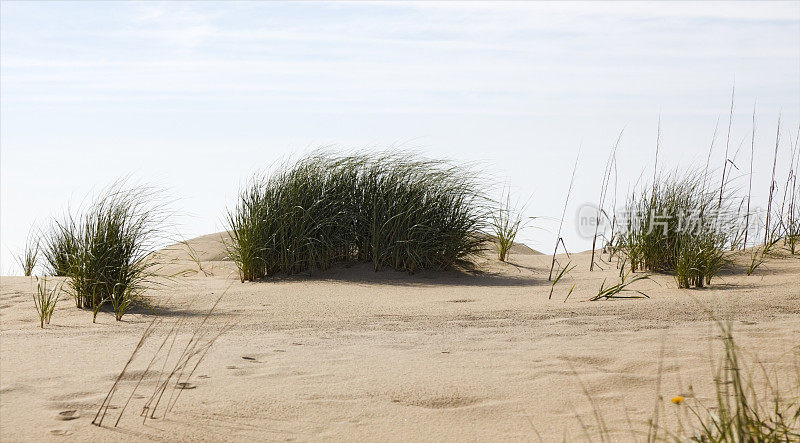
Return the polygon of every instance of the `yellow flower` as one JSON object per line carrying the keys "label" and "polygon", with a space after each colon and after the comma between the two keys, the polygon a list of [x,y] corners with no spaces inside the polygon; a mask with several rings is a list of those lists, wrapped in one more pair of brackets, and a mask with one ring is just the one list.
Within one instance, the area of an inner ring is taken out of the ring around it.
{"label": "yellow flower", "polygon": [[684,400],[684,397],[682,396],[676,396],[671,399],[671,402],[677,405],[681,404]]}

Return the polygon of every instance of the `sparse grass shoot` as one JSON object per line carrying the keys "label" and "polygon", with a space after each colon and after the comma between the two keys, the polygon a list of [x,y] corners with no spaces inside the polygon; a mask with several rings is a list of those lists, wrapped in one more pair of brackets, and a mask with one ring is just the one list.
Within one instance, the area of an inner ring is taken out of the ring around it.
{"label": "sparse grass shoot", "polygon": [[614,285],[606,287],[606,279],[602,282],[597,294],[588,300],[591,301],[606,300],[614,298],[620,299],[639,298],[650,298],[647,294],[639,290],[629,288],[630,285],[642,280],[652,280],[649,274],[645,274],[635,275],[631,278],[631,271],[625,272],[623,267],[620,273],[620,282]]}
{"label": "sparse grass shoot", "polygon": [[40,327],[43,328],[45,324],[49,324],[61,292],[62,287],[62,283],[58,282],[55,286],[48,289],[47,284],[47,277],[42,277],[40,280],[37,276],[37,291],[33,297],[36,311],[40,320]]}
{"label": "sparse grass shoot", "polygon": [[16,258],[22,269],[25,276],[31,276],[35,267],[36,267],[40,250],[40,241],[38,236],[33,235],[33,231],[30,231],[27,237],[23,252],[18,256]]}
{"label": "sparse grass shoot", "polygon": [[[564,276],[569,274],[577,265],[571,265],[571,262],[568,262],[557,274],[555,278],[553,279],[548,299],[551,299],[554,291],[555,286],[557,285]],[[574,289],[574,284],[570,289],[565,299],[566,300]]]}
{"label": "sparse grass shoot", "polygon": [[191,245],[187,240],[179,242],[185,246],[190,259],[192,261],[196,264],[200,272],[201,272],[207,277],[212,274],[204,268],[199,254]]}
{"label": "sparse grass shoot", "polygon": [[523,221],[522,216],[518,210],[511,204],[510,196],[510,192],[507,192],[504,200],[492,215],[491,227],[494,237],[492,240],[497,250],[499,260],[505,262],[515,240]]}
{"label": "sparse grass shoot", "polygon": [[770,242],[765,245],[759,246],[754,247],[750,254],[750,263],[748,266],[747,275],[749,276],[753,274],[757,268],[761,266],[765,262],[767,257],[772,251],[779,239],[776,238]]}

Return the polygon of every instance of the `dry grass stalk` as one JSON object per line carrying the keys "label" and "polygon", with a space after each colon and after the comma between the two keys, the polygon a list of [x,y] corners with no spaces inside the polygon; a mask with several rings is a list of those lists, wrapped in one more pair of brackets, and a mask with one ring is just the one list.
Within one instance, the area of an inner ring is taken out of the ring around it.
{"label": "dry grass stalk", "polygon": [[[173,353],[182,331],[190,322],[185,318],[179,318],[173,323],[159,343],[129,394],[114,423],[115,427],[119,425],[121,419],[135,394],[148,374],[152,373],[153,368],[159,360],[164,361],[153,391],[143,406],[141,412],[145,422],[149,418],[155,418],[160,402],[168,388],[173,387],[163,409],[162,418],[175,406],[180,396],[180,390],[189,385],[189,381],[215,342],[232,327],[232,323],[226,323],[214,334],[208,329],[208,320],[218,306],[228,289],[226,289],[205,313],[200,321],[193,327],[193,331],[180,353],[173,358]],[[103,401],[92,423],[101,426],[121,381],[130,369],[133,362],[139,359],[147,341],[154,336],[157,328],[163,321],[156,316],[144,331],[137,345]],[[161,375],[170,365],[163,380]],[[190,304],[195,303],[197,297]]]}
{"label": "dry grass stalk", "polygon": [[620,133],[615,143],[612,148],[607,161],[603,179],[601,185],[601,190],[599,202],[595,219],[595,229],[593,237],[591,258],[590,265],[590,271],[592,271],[595,265],[596,242],[598,237],[599,221],[601,216],[607,216],[604,211],[604,207],[608,185],[610,181],[610,177],[615,159],[616,153],[624,130],[620,132]]}
{"label": "dry grass stalk", "polygon": [[557,234],[557,237],[551,262],[551,266],[548,281],[552,280],[552,276],[555,264],[556,264],[556,256],[559,243],[561,243],[566,253],[569,254],[566,249],[561,233],[570,196],[574,185],[575,175],[580,155],[580,147],[579,149],[574,164],[568,189],[565,200],[561,218]]}
{"label": "dry grass stalk", "polygon": [[774,191],[776,187],[775,177],[777,162],[777,157],[780,139],[781,118],[779,115],[776,133],[776,138],[772,171],[770,185],[768,204],[766,214],[765,230],[764,245],[766,246],[769,242],[771,219],[771,215]]}
{"label": "dry grass stalk", "polygon": [[726,148],[724,158],[719,198],[719,205],[721,208],[724,193],[725,183],[726,177],[727,167],[729,160],[728,156],[729,154],[729,148],[730,138],[732,123],[732,118],[734,109],[735,87],[735,83],[732,88],[731,101],[730,111],[729,116],[729,121],[726,142]]}
{"label": "dry grass stalk", "polygon": [[750,207],[752,192],[753,165],[754,155],[754,147],[756,124],[756,108],[754,103],[752,119],[751,148],[749,176],[749,184],[745,217],[744,238],[742,247],[744,250],[747,246],[748,235],[750,215]]}

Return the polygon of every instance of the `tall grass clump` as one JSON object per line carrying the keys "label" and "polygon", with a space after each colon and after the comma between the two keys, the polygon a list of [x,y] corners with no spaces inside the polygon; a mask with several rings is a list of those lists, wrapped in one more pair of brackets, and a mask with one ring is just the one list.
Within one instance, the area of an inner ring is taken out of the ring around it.
{"label": "tall grass clump", "polygon": [[723,198],[721,207],[716,197],[716,191],[707,191],[703,185],[704,179],[702,175],[691,173],[683,175],[674,173],[656,180],[653,186],[631,194],[626,204],[627,219],[622,225],[618,235],[616,247],[620,254],[624,255],[633,271],[642,270],[674,274],[680,288],[701,287],[709,284],[725,263],[725,248],[730,244],[729,213]]}
{"label": "tall grass clump", "polygon": [[420,270],[449,268],[482,249],[485,238],[479,233],[484,231],[488,205],[471,170],[443,161],[421,159],[404,153],[362,154],[343,156],[315,153],[292,165],[286,164],[270,176],[256,175],[240,193],[238,203],[226,216],[232,242],[228,245],[230,257],[237,263],[242,281],[251,281],[278,274],[294,274],[309,270],[324,270],[337,262],[359,261],[371,263],[376,271],[386,267],[411,273]]}
{"label": "tall grass clump", "polygon": [[78,308],[92,309],[95,318],[102,305],[110,305],[117,321],[121,319],[131,305],[139,299],[143,292],[153,282],[155,261],[148,256],[162,237],[162,230],[167,216],[162,201],[155,190],[142,187],[126,188],[124,182],[119,182],[108,188],[83,211],[69,212],[61,219],[54,220],[46,236],[44,253],[51,275],[67,277],[66,291],[73,297]]}

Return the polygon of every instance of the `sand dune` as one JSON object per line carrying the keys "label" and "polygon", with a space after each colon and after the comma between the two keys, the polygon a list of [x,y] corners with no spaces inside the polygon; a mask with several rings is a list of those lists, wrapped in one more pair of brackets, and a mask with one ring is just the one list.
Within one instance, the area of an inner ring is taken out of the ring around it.
{"label": "sand dune", "polygon": [[[26,277],[3,277],[1,294],[2,338],[0,374],[0,435],[4,441],[63,439],[86,441],[206,440],[213,441],[287,440],[536,440],[537,433],[546,441],[581,438],[583,432],[575,416],[583,417],[590,432],[598,431],[582,383],[620,440],[631,439],[631,427],[642,430],[653,412],[659,366],[662,372],[662,395],[692,394],[711,404],[713,391],[711,362],[715,361],[717,331],[711,316],[733,318],[741,344],[767,364],[790,368],[800,335],[800,260],[788,257],[771,259],[751,277],[726,271],[706,290],[680,290],[669,275],[635,284],[651,298],[586,303],[604,281],[618,279],[614,264],[588,273],[589,252],[558,258],[578,265],[548,300],[549,257],[515,250],[507,264],[489,255],[479,260],[476,272],[424,272],[412,275],[388,271],[375,273],[366,265],[338,267],[327,272],[252,283],[239,283],[234,264],[226,259],[217,233],[188,241],[201,260],[202,271],[179,244],[160,251],[167,264],[161,272],[173,276],[148,295],[163,322],[146,348],[151,351],[176,320],[188,322],[179,339],[187,339],[218,295],[226,294],[204,327],[213,331],[232,325],[209,352],[169,415],[144,422],[138,412],[165,370],[159,365],[144,375],[145,361],[135,361],[119,388],[102,429],[89,423],[153,316],[143,309],[115,322],[112,314],[101,313],[93,325],[90,312],[80,311],[66,297],[60,301],[50,326],[40,330],[30,295],[36,286]],[[141,386],[116,428],[112,423],[139,378]],[[668,400],[662,401],[667,426],[675,417]]]}

